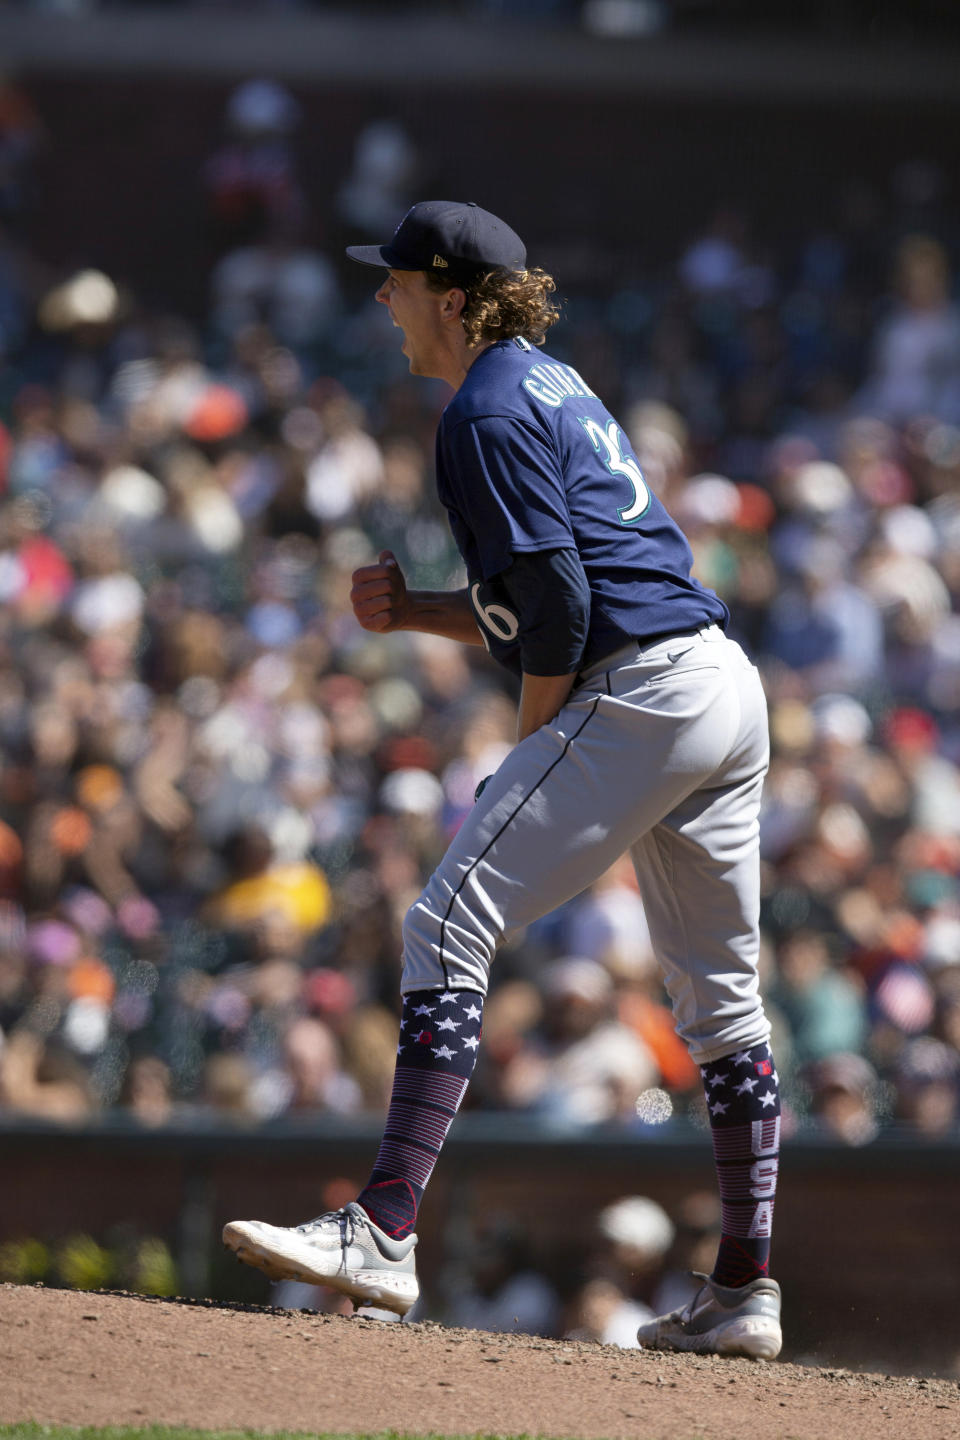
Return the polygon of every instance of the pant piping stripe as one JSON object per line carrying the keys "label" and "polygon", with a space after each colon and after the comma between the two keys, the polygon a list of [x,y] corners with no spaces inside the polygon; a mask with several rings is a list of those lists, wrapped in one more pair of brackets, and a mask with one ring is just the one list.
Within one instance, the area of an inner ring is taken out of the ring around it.
{"label": "pant piping stripe", "polygon": [[[594,714],[602,697],[598,695],[595,699],[589,712],[577,730],[566,741],[561,752],[531,789],[518,804],[514,810],[462,877],[448,904],[440,929],[440,962],[448,988],[450,984],[446,963],[444,959],[445,927],[460,892],[474,870],[494,846],[522,809],[565,757],[570,746],[581,733]],[[610,694],[609,671],[607,673],[607,687]]]}

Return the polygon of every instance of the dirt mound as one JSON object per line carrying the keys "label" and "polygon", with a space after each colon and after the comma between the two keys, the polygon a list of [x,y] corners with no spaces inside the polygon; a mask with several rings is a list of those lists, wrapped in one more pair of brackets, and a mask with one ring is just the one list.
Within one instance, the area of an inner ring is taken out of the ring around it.
{"label": "dirt mound", "polygon": [[751,1434],[786,1440],[945,1440],[960,1429],[960,1386],[952,1381],[896,1378],[687,1356],[672,1356],[532,1338],[251,1307],[225,1307],[206,1302],[152,1300],[112,1293],[78,1293],[0,1285],[0,1421],[107,1425],[161,1423],[205,1428],[472,1433],[647,1440],[737,1440]]}

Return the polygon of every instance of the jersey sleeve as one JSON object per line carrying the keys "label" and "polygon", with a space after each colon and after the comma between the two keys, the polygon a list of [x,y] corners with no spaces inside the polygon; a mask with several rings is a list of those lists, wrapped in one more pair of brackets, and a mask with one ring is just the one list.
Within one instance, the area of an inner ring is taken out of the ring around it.
{"label": "jersey sleeve", "polygon": [[549,439],[520,420],[494,416],[461,421],[444,436],[443,451],[447,486],[457,509],[472,534],[485,580],[509,567],[513,554],[575,547],[559,459]]}
{"label": "jersey sleeve", "polygon": [[499,579],[517,614],[523,673],[537,676],[569,675],[580,667],[588,635],[591,606],[589,587],[578,553],[566,549],[519,554]]}

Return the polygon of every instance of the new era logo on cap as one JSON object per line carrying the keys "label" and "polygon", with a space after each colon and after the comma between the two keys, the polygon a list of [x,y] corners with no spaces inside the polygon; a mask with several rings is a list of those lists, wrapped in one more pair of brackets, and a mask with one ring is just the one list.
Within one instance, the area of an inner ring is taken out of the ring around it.
{"label": "new era logo on cap", "polygon": [[402,219],[390,241],[382,245],[350,246],[346,252],[349,257],[362,263],[399,270],[443,269],[473,271],[484,269],[525,269],[526,249],[518,235],[500,219],[472,202],[426,201],[415,204]]}

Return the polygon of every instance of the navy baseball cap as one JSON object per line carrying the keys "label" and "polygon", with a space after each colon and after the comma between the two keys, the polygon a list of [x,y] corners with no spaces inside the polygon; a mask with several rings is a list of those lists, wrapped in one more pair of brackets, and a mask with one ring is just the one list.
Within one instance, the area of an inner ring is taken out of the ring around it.
{"label": "navy baseball cap", "polygon": [[526,248],[515,232],[497,217],[472,202],[424,201],[413,205],[400,222],[390,242],[383,245],[358,245],[347,247],[346,254],[352,259],[364,264],[399,270],[426,271],[438,274],[501,268],[523,270],[526,264]]}

